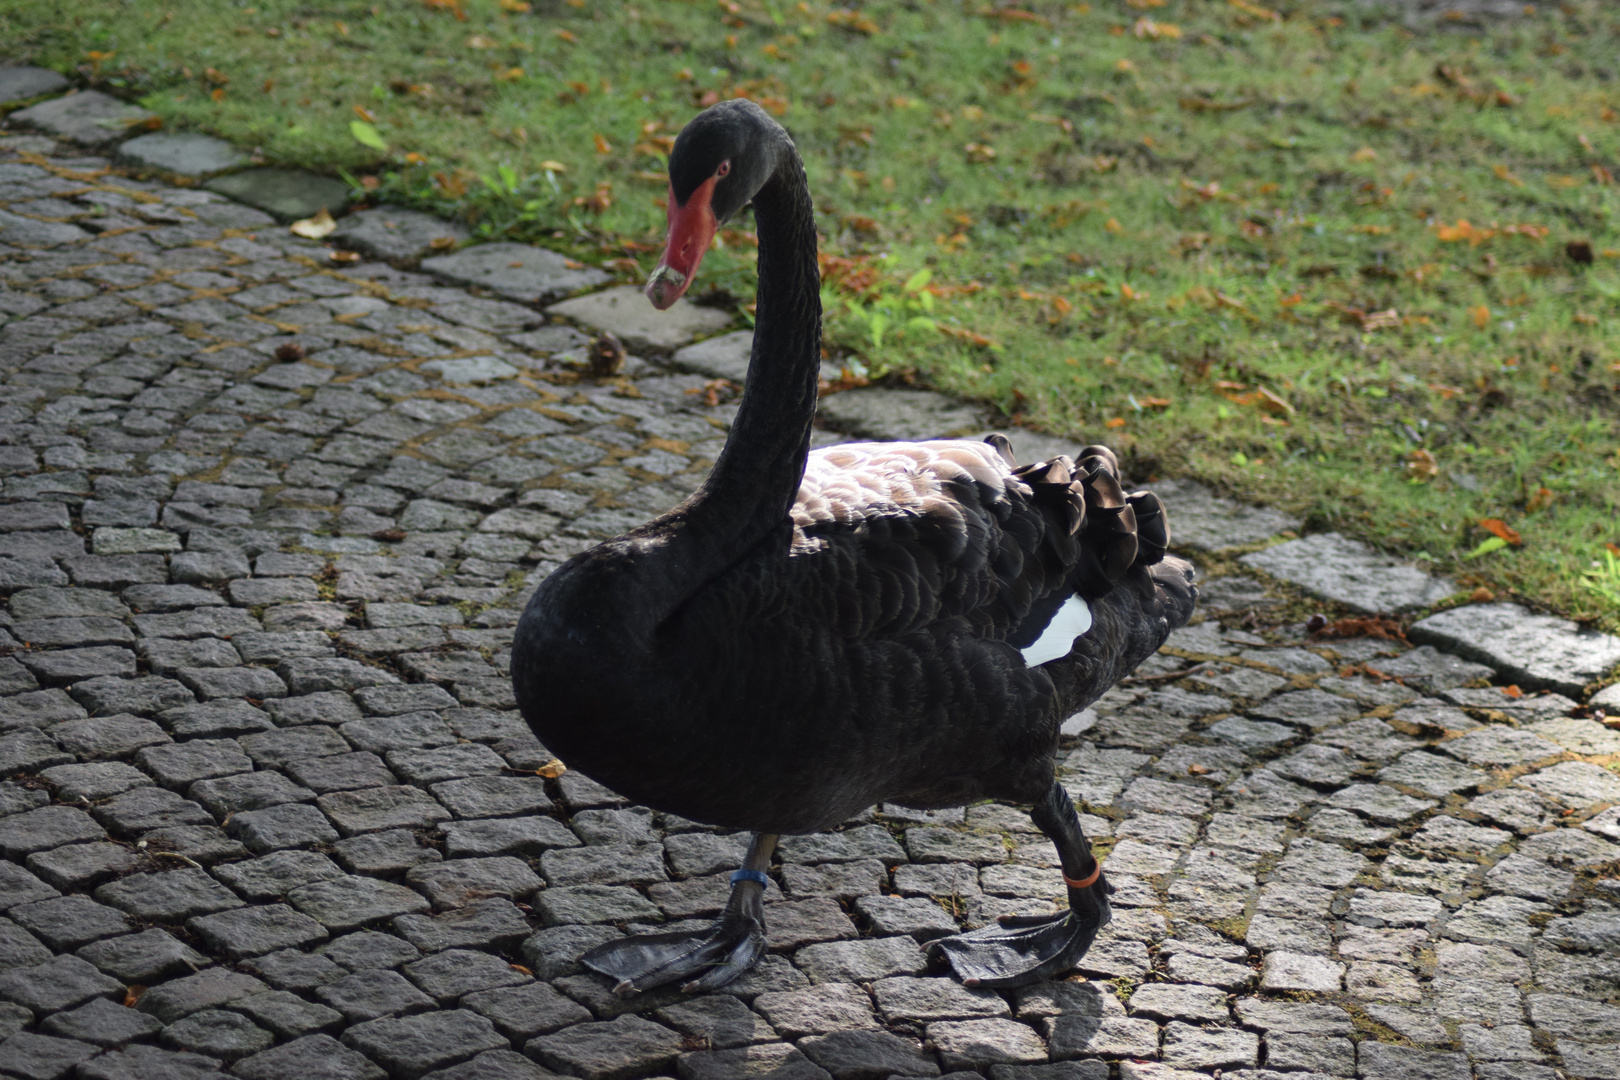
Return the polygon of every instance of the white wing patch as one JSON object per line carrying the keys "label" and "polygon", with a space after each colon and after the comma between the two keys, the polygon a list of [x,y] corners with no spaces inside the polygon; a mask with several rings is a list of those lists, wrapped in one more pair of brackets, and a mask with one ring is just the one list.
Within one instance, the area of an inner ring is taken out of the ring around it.
{"label": "white wing patch", "polygon": [[1092,615],[1086,602],[1077,595],[1070,595],[1035,642],[1020,650],[1027,666],[1033,667],[1067,655],[1071,651],[1074,641],[1089,630],[1093,623]]}

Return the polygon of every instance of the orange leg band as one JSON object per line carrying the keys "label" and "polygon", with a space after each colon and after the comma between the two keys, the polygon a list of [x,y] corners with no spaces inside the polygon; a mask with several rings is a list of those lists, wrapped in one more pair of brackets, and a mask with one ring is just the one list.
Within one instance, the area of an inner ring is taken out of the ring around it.
{"label": "orange leg band", "polygon": [[1094,869],[1087,877],[1081,880],[1072,879],[1066,875],[1062,875],[1064,882],[1071,888],[1080,889],[1089,887],[1097,882],[1100,876],[1101,870],[1100,862],[1094,859]]}

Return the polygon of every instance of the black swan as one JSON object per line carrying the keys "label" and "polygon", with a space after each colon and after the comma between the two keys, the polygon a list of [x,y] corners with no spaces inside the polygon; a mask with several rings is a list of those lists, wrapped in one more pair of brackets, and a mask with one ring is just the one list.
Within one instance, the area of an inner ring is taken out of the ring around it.
{"label": "black swan", "polygon": [[572,558],[541,584],[518,624],[511,663],[517,700],[535,735],[571,767],[642,804],[704,823],[755,833],[723,915],[704,932],[643,935],[606,943],[582,958],[626,993],[681,981],[690,992],[731,982],[762,956],[765,876],[779,834],[823,831],[880,802],[935,809],[990,798],[1033,804],[1032,820],[1057,846],[1071,910],[1055,917],[1015,918],[931,945],[968,985],[1020,986],[1071,968],[1109,918],[1108,885],[1054,770],[1060,724],[1147,658],[1193,611],[1192,567],[1165,554],[1169,527],[1157,496],[1121,490],[1117,459],[1104,447],[1019,468],[1007,440],[848,444],[809,453],[820,357],[819,279],[812,205],[801,160],[787,132],[752,102],[734,99],[708,108],[681,131],[669,160],[668,245],[646,288],[653,305],[666,310],[686,290],[717,228],[752,201],[759,243],[757,321],[745,391],[727,442],[703,487],[670,513]]}

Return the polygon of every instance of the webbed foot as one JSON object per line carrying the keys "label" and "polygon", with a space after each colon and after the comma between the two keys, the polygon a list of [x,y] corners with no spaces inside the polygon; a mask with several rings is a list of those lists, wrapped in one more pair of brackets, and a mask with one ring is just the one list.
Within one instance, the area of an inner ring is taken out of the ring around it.
{"label": "webbed foot", "polygon": [[776,834],[755,834],[742,867],[731,876],[731,891],[726,907],[711,927],[703,930],[644,935],[607,942],[582,955],[581,964],[616,981],[614,993],[622,996],[680,982],[685,993],[717,989],[730,983],[752,968],[766,952],[763,898],[770,881],[765,872],[777,840]]}
{"label": "webbed foot", "polygon": [[704,930],[636,936],[608,942],[586,953],[580,960],[588,968],[618,981],[613,992],[623,995],[681,982],[684,993],[715,989],[730,983],[752,967],[766,951],[763,922],[749,914],[727,910],[710,928]]}
{"label": "webbed foot", "polygon": [[1081,888],[1069,888],[1070,911],[1054,916],[1005,916],[996,924],[967,933],[935,940],[927,947],[930,956],[944,959],[965,985],[992,988],[1007,988],[1027,985],[1049,978],[1073,967],[1089,949],[1100,929],[1112,919],[1108,896],[1113,890],[1099,870],[1093,883]]}

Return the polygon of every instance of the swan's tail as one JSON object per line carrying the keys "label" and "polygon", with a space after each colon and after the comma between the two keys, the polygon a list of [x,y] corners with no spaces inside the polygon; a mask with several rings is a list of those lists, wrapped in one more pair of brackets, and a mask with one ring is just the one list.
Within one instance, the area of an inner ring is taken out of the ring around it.
{"label": "swan's tail", "polygon": [[1152,491],[1140,490],[1127,493],[1121,483],[1117,456],[1106,446],[1093,445],[1082,448],[1078,462],[1065,456],[1018,467],[1008,439],[998,434],[987,439],[1013,467],[1012,475],[1032,488],[1037,502],[1058,514],[1080,546],[1073,578],[1083,596],[1100,596],[1132,576],[1160,563],[1170,543],[1169,521],[1163,502]]}
{"label": "swan's tail", "polygon": [[[1168,514],[1160,498],[1146,489],[1127,493],[1121,483],[1118,459],[1107,447],[1092,445],[1081,450],[1078,462],[1063,456],[1024,466],[1017,465],[1009,441],[997,434],[987,440],[1005,457],[1015,477],[1030,486],[1037,503],[1072,536],[1070,581],[1073,591],[1053,592],[1046,607],[1032,613],[1030,623],[1042,628],[1038,641],[1023,643],[1027,664],[1039,664],[1074,697],[1073,708],[1082,707],[1131,671],[1163,644],[1171,631],[1187,624],[1197,600],[1194,568],[1186,561],[1167,554],[1170,538]],[[1085,623],[1069,635],[1063,616],[1071,605]]]}

